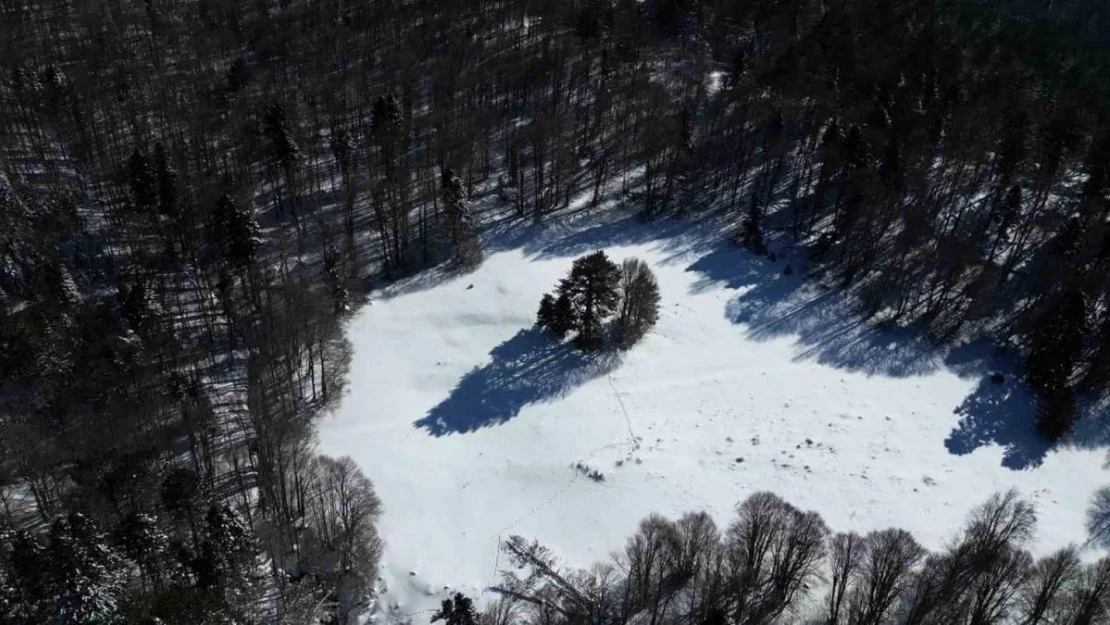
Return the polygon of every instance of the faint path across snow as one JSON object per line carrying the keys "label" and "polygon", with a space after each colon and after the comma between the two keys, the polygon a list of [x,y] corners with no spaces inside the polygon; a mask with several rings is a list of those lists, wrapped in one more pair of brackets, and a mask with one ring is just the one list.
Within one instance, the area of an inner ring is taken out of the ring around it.
{"label": "faint path across snow", "polygon": [[639,444],[640,438],[635,433],[633,429],[630,417],[620,393],[614,385],[612,374],[610,372],[607,376],[607,381],[615,396],[618,402],[625,420],[628,429],[630,444],[630,453],[634,452],[639,449]]}

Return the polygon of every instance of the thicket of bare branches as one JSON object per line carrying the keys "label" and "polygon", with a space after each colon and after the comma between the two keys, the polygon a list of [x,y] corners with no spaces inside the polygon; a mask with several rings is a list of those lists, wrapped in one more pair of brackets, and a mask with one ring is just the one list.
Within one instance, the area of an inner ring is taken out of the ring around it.
{"label": "thicket of bare branches", "polygon": [[626,348],[635,344],[654,326],[658,319],[660,298],[657,280],[646,262],[635,258],[626,258],[622,264],[620,281],[618,287],[620,298],[615,325],[615,330],[621,345]]}
{"label": "thicket of bare branches", "polygon": [[906,531],[894,528],[860,534],[831,534],[817,513],[800,511],[771,493],[756,493],[737,506],[734,519],[723,533],[706,513],[691,513],[674,522],[656,515],[647,518],[612,561],[583,570],[563,569],[548,548],[515,535],[503,545],[512,565],[492,590],[501,595],[484,617],[496,625],[541,624],[759,624],[789,622],[864,625],[903,623],[937,624],[1006,623],[1050,624],[1104,622],[1110,615],[1105,603],[1110,597],[1110,558],[1082,565],[1073,546],[1036,561],[1025,550],[1036,524],[1032,506],[1013,491],[997,494],[974,510],[966,524],[940,552],[929,554]]}

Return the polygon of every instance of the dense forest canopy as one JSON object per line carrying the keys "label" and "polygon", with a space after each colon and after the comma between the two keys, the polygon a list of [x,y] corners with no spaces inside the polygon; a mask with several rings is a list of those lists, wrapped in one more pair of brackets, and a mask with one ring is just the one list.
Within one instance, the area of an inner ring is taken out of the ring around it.
{"label": "dense forest canopy", "polygon": [[[187,623],[261,613],[293,623],[324,607],[339,615],[365,604],[375,574],[379,502],[353,463],[315,455],[312,419],[341,396],[348,352],[339,327],[369,272],[397,275],[443,262],[462,270],[481,261],[481,218],[470,206],[477,191],[497,189],[506,213],[526,223],[550,219],[581,194],[596,206],[617,193],[647,219],[727,215],[737,241],[760,255],[796,243],[811,253],[810,276],[841,286],[876,323],[912,326],[941,342],[984,337],[1028,359],[1028,382],[1042,398],[1041,429],[1047,437],[1065,435],[1081,407],[1099,400],[1110,382],[1110,8],[1097,1],[965,0],[279,0],[43,0],[0,3],[0,531],[0,562],[53,563],[58,577],[23,586],[0,564],[0,614],[0,622],[35,622],[71,599],[70,622],[96,622],[104,613]],[[75,561],[91,562],[86,579],[65,578]],[[31,596],[79,584],[97,592]]]}

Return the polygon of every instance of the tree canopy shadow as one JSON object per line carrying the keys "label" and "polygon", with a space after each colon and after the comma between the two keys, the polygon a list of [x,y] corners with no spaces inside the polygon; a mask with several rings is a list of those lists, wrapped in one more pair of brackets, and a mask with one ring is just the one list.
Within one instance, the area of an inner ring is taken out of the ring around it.
{"label": "tree canopy shadow", "polygon": [[467,433],[502,424],[517,416],[525,406],[554,400],[565,396],[588,381],[613,371],[620,363],[619,353],[614,351],[582,352],[536,328],[521,329],[510,339],[490,351],[491,360],[488,364],[475,368],[463,377],[447,398],[414,423],[415,427],[426,430],[433,436]]}
{"label": "tree canopy shadow", "polygon": [[1036,397],[1022,384],[1009,380],[998,382],[985,377],[973,392],[953,412],[961,417],[958,425],[945,440],[945,446],[953,455],[966,455],[981,447],[991,444],[999,444],[1004,450],[1002,465],[1013,470],[1021,470],[1039,467],[1051,448],[1051,444],[1036,431]]}
{"label": "tree canopy shadow", "polygon": [[[692,286],[692,292],[700,292],[718,284],[741,292],[726,305],[726,316],[734,323],[747,326],[750,338],[761,341],[787,336],[796,337],[800,346],[795,360],[810,360],[841,369],[873,375],[905,377],[930,373],[942,366],[943,352],[924,333],[915,328],[882,328],[872,325],[854,309],[851,296],[839,289],[824,287],[815,281],[799,275],[804,265],[789,256],[774,262],[739,248],[722,248],[699,259],[686,269],[702,275]],[[787,262],[793,267],[793,275],[783,275]]]}
{"label": "tree canopy shadow", "polygon": [[[1036,431],[1037,398],[1023,383],[1020,361],[987,338],[952,346],[939,343],[921,326],[883,327],[872,323],[859,312],[851,291],[821,285],[820,281],[804,277],[804,263],[787,254],[776,263],[740,248],[725,246],[697,259],[686,270],[700,274],[690,289],[693,294],[720,286],[739,292],[727,303],[725,314],[735,324],[746,326],[749,337],[759,341],[791,336],[798,344],[794,360],[808,360],[847,371],[900,378],[930,374],[943,369],[981,382],[954,410],[960,421],[945,440],[946,450],[955,455],[964,455],[994,443],[1005,449],[1002,465],[1015,471],[1039,467],[1053,446]],[[1060,445],[1084,449],[1110,447],[1110,420],[1095,406],[1087,406],[1074,430]],[[783,275],[786,262],[792,263],[793,275]]]}
{"label": "tree canopy shadow", "polygon": [[577,256],[606,248],[647,244],[675,259],[691,253],[702,253],[710,250],[721,240],[721,232],[727,230],[729,217],[725,216],[713,216],[690,220],[669,216],[649,220],[622,207],[614,207],[579,216],[557,218],[536,226],[524,218],[504,218],[501,223],[487,225],[483,239],[488,252],[519,249],[535,261]]}
{"label": "tree canopy shadow", "polygon": [[[758,257],[745,250],[727,245],[718,248],[703,256],[687,267],[685,271],[700,274],[690,289],[691,293],[702,293],[718,286],[734,290],[745,289],[775,278],[774,264]],[[784,282],[781,286],[787,286]]]}
{"label": "tree canopy shadow", "polygon": [[1003,466],[1015,470],[1033,469],[1040,466],[1053,448],[1095,449],[1110,448],[1110,421],[1104,406],[1099,400],[1081,402],[1078,419],[1071,432],[1054,445],[1040,435],[1036,428],[1039,400],[1023,380],[1020,360],[983,340],[952,348],[945,360],[945,366],[961,375],[973,375],[981,378],[977,388],[954,410],[961,418],[944,443],[952,454],[963,455],[987,445],[996,444],[1004,448]]}
{"label": "tree canopy shadow", "polygon": [[369,280],[364,289],[377,299],[386,300],[435,288],[465,276],[468,272],[460,269],[452,262],[443,262],[436,265],[422,269],[405,273],[391,280],[385,280],[380,278]]}

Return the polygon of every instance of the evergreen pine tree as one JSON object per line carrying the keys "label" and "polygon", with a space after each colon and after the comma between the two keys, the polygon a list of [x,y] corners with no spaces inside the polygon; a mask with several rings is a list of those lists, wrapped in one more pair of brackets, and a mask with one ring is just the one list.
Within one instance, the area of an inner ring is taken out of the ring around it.
{"label": "evergreen pine tree", "polygon": [[120,295],[122,312],[132,330],[139,333],[143,332],[153,320],[155,313],[155,305],[150,299],[146,286],[142,282],[138,282],[133,286],[129,287],[125,285],[121,287]]}
{"label": "evergreen pine tree", "polygon": [[157,206],[158,192],[155,170],[150,161],[137,147],[128,160],[128,179],[135,209],[141,213],[149,213]]}
{"label": "evergreen pine tree", "polygon": [[391,94],[387,96],[379,96],[373,106],[371,113],[371,133],[380,149],[381,164],[386,180],[394,180],[394,158],[395,148],[394,144],[397,137],[401,119],[401,107],[397,97]]}
{"label": "evergreen pine tree", "polygon": [[350,309],[349,291],[346,287],[338,266],[338,252],[330,245],[325,251],[324,265],[325,279],[330,289],[333,301],[333,312],[338,315]]}
{"label": "evergreen pine tree", "polygon": [[285,108],[279,104],[273,104],[267,109],[263,119],[265,132],[270,141],[274,157],[281,167],[287,170],[295,165],[300,150],[290,133],[285,120]]}
{"label": "evergreen pine tree", "polygon": [[45,554],[55,622],[68,624],[109,623],[116,621],[119,611],[119,597],[122,592],[121,574],[125,563],[108,545],[107,541],[90,519],[81,514],[73,513],[55,521],[50,530],[48,547]]}
{"label": "evergreen pine tree", "polygon": [[449,235],[452,243],[454,260],[461,266],[473,267],[480,263],[482,255],[481,246],[472,216],[466,204],[466,196],[461,181],[452,168],[446,166],[441,173],[441,185]]}
{"label": "evergreen pine tree", "polygon": [[555,313],[555,297],[549,293],[545,293],[541,299],[537,316],[536,326],[541,329],[551,329]]}
{"label": "evergreen pine tree", "polygon": [[758,205],[757,195],[753,194],[748,210],[743,223],[743,229],[741,235],[741,244],[758,255],[763,255],[767,252],[764,242],[761,224],[762,218],[761,211]]}
{"label": "evergreen pine tree", "polygon": [[163,555],[169,550],[169,539],[160,527],[156,518],[148,514],[132,513],[124,518],[114,532],[114,542],[122,553],[137,565],[144,580],[144,587],[148,584],[159,585],[163,577]]}
{"label": "evergreen pine tree", "polygon": [[4,559],[0,566],[0,621],[3,625],[39,622],[46,622],[52,610],[49,582],[50,569],[45,554],[45,549],[29,531],[21,530],[0,535],[0,546],[5,547],[6,553],[0,551]]}
{"label": "evergreen pine tree", "polygon": [[157,185],[158,207],[160,213],[168,217],[175,217],[177,213],[177,174],[163,144],[159,142],[154,146],[154,167]]}
{"label": "evergreen pine tree", "polygon": [[576,328],[578,321],[572,304],[568,295],[564,294],[560,294],[555,299],[551,322],[549,328],[557,337],[561,339]]}
{"label": "evergreen pine tree", "polygon": [[249,526],[226,504],[210,506],[206,517],[205,539],[200,548],[200,554],[194,565],[198,586],[202,588],[228,591],[247,581],[256,550],[254,536]]}
{"label": "evergreen pine tree", "polygon": [[479,619],[472,600],[461,593],[455,593],[453,598],[446,599],[442,602],[441,607],[432,617],[431,622],[435,623],[442,620],[447,625],[478,625]]}
{"label": "evergreen pine tree", "polygon": [[238,267],[247,267],[252,260],[260,242],[257,224],[250,208],[241,206],[229,195],[225,194],[219,199],[210,224],[210,232],[224,259],[231,264]]}
{"label": "evergreen pine tree", "polygon": [[379,96],[376,100],[372,109],[371,124],[371,130],[374,135],[379,137],[392,133],[398,125],[400,121],[400,104],[395,95],[391,94],[387,96]]}
{"label": "evergreen pine tree", "polygon": [[201,500],[200,481],[196,472],[190,469],[180,468],[169,471],[163,480],[160,494],[163,506],[170,515],[180,519],[190,515]]}
{"label": "evergreen pine tree", "polygon": [[342,127],[338,127],[331,133],[331,142],[330,146],[334,157],[339,166],[341,173],[345,176],[349,175],[351,160],[351,156],[354,150],[354,141],[349,131]]}
{"label": "evergreen pine tree", "polygon": [[234,59],[227,73],[227,87],[229,92],[235,93],[243,89],[249,83],[250,77],[250,69],[245,60],[241,56]]}
{"label": "evergreen pine tree", "polygon": [[561,298],[565,298],[573,313],[574,327],[578,332],[576,343],[582,349],[596,349],[600,344],[600,331],[602,322],[613,313],[619,300],[618,286],[621,274],[619,267],[609,259],[602,250],[575,260],[568,276],[561,281],[557,290]]}

